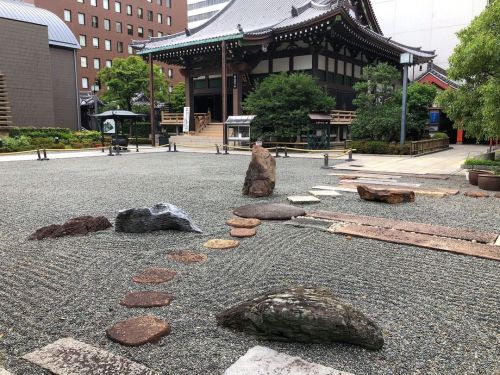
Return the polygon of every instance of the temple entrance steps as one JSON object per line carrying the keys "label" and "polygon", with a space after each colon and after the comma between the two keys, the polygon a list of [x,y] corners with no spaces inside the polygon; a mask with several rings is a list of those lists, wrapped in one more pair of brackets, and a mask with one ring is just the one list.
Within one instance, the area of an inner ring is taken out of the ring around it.
{"label": "temple entrance steps", "polygon": [[223,136],[223,125],[222,123],[218,123],[212,122],[205,126],[198,134],[198,136],[221,137],[220,138],[224,137]]}
{"label": "temple entrance steps", "polygon": [[187,134],[175,136],[170,137],[169,143],[174,143],[181,145],[185,144],[200,145],[212,145],[219,144],[219,145],[223,143],[223,124],[221,123],[211,122],[202,128],[201,130],[194,134]]}
{"label": "temple entrance steps", "polygon": [[0,73],[0,126],[12,126],[12,121],[11,110],[7,95],[7,87],[4,74]]}

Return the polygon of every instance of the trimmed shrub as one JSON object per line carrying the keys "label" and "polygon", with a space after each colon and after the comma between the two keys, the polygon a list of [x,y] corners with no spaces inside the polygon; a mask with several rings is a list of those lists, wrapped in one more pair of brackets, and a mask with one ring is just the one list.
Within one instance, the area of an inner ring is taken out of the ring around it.
{"label": "trimmed shrub", "polygon": [[432,134],[432,139],[444,139],[449,138],[447,134],[442,132],[437,132]]}

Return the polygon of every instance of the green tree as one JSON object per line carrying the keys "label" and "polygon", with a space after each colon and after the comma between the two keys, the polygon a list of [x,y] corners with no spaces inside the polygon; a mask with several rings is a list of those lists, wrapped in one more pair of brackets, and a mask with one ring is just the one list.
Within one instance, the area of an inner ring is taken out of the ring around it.
{"label": "green tree", "polygon": [[[139,93],[143,93],[149,97],[149,64],[137,56],[130,56],[126,58],[115,58],[111,67],[107,67],[97,73],[102,86],[107,88],[106,92],[101,96],[104,100],[109,102],[114,101],[127,110],[132,110],[132,98]],[[154,65],[153,70],[154,75],[155,99],[164,102],[167,84],[165,77],[158,66]]]}
{"label": "green tree", "polygon": [[[381,63],[377,65],[365,67],[361,81],[357,82],[354,86],[357,95],[354,103],[357,107],[356,113],[357,117],[352,126],[351,131],[353,139],[366,139],[386,141],[396,141],[400,138],[401,116],[402,90],[395,88],[395,84],[399,82],[400,74],[397,69],[385,63]],[[434,86],[415,83],[408,85],[407,118],[407,131],[406,136],[411,139],[419,139],[423,136],[427,119],[427,108],[432,105],[436,95],[436,90]]]}
{"label": "green tree", "polygon": [[288,74],[283,73],[267,76],[262,82],[258,83],[254,92],[250,93],[243,103],[244,110],[257,116],[252,123],[252,137],[278,136],[283,137],[294,137],[299,135],[310,127],[309,112],[329,113],[335,104],[334,99],[328,96],[309,74],[299,73]]}
{"label": "green tree", "polygon": [[443,106],[449,118],[454,121],[456,127],[465,129],[468,135],[475,137],[479,140],[500,136],[500,6],[500,0],[493,0],[487,8],[477,17],[472,21],[470,25],[458,33],[459,42],[449,60],[450,66],[448,73],[450,78],[463,83],[458,90],[447,90],[441,93],[438,98],[438,103]]}
{"label": "green tree", "polygon": [[173,87],[172,92],[169,99],[168,99],[172,106],[172,111],[175,113],[182,113],[185,106],[186,101],[185,94],[185,84],[184,82],[180,82]]}

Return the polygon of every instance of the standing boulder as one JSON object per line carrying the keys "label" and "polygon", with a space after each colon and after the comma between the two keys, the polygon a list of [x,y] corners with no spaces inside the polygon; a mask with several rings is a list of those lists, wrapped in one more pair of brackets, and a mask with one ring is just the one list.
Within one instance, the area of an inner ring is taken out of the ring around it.
{"label": "standing boulder", "polygon": [[276,162],[273,156],[263,147],[255,145],[252,150],[252,158],[247,171],[243,188],[242,193],[251,197],[264,197],[272,195],[275,186],[276,176]]}
{"label": "standing boulder", "polygon": [[327,289],[321,288],[296,287],[279,291],[269,292],[246,301],[228,309],[217,315],[217,321],[218,325],[251,334],[261,339],[290,342],[315,343],[329,343],[338,342],[354,344],[373,350],[381,349],[384,343],[381,328],[372,320],[357,310],[341,301]]}

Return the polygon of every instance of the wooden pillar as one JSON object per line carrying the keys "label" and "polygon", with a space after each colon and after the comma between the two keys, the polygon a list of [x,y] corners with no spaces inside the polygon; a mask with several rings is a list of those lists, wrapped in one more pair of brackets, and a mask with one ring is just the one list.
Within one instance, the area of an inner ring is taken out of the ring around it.
{"label": "wooden pillar", "polygon": [[154,71],[153,58],[151,53],[149,53],[149,74],[150,88],[149,86],[150,92],[150,111],[151,133],[151,143],[153,147],[156,145],[155,132],[156,134],[155,127],[155,108],[154,85]]}
{"label": "wooden pillar", "polygon": [[223,141],[224,145],[227,145],[227,140],[228,136],[226,127],[225,123],[227,118],[227,72],[226,49],[226,45],[225,41],[222,41],[222,62],[221,66],[222,86],[222,111],[223,137]]}

